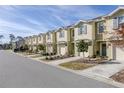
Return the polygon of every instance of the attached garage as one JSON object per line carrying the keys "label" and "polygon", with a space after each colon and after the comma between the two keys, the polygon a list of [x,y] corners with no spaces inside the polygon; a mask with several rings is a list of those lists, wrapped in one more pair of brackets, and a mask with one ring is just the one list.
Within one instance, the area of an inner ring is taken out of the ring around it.
{"label": "attached garage", "polygon": [[47,52],[49,53],[53,53],[53,48],[50,44],[48,47],[47,45]]}
{"label": "attached garage", "polygon": [[79,52],[79,56],[84,57],[88,57],[89,56],[89,52],[84,52],[84,54],[83,56],[83,52]]}
{"label": "attached garage", "polygon": [[66,45],[65,47],[60,47],[60,53],[61,55],[65,55],[67,51],[66,49]]}
{"label": "attached garage", "polygon": [[124,60],[124,48],[120,47],[115,47],[115,53],[114,53],[116,61],[117,60]]}

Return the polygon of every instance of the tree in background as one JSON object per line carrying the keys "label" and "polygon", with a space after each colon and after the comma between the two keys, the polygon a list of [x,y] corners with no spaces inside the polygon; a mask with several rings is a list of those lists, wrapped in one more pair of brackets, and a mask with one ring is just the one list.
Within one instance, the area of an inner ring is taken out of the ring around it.
{"label": "tree in background", "polygon": [[12,44],[15,40],[16,39],[14,35],[13,34],[9,34],[10,42],[10,43],[12,49]]}
{"label": "tree in background", "polygon": [[23,37],[19,36],[17,36],[16,39],[16,40],[20,41],[18,40],[24,40]]}
{"label": "tree in background", "polygon": [[10,42],[12,42],[16,39],[14,35],[13,34],[9,34]]}
{"label": "tree in background", "polygon": [[2,35],[0,35],[0,43],[2,43],[2,39],[5,37]]}

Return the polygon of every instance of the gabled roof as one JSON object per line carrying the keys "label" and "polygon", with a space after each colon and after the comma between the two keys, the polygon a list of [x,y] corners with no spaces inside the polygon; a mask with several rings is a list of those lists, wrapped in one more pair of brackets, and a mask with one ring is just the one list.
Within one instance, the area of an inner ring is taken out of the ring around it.
{"label": "gabled roof", "polygon": [[74,26],[74,24],[66,26],[64,26],[60,27],[56,29],[56,32],[59,32],[61,30],[67,30],[69,28],[73,28]]}
{"label": "gabled roof", "polygon": [[42,33],[38,34],[38,36],[42,36],[46,34],[45,33]]}
{"label": "gabled roof", "polygon": [[120,10],[122,10],[123,9],[124,11],[124,7],[120,6],[118,8],[114,10],[106,16],[111,16]]}
{"label": "gabled roof", "polygon": [[84,23],[88,22],[84,20],[80,20],[78,21],[73,25],[76,26],[80,23],[82,22]]}
{"label": "gabled roof", "polygon": [[54,30],[48,30],[50,31],[46,32],[46,34],[53,33],[56,31]]}

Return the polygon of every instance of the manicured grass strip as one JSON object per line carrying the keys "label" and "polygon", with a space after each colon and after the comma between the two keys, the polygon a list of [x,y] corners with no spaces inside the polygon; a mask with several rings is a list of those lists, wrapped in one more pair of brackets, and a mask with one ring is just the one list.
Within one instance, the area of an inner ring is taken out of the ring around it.
{"label": "manicured grass strip", "polygon": [[95,66],[95,64],[91,64],[80,62],[69,62],[60,64],[59,65],[64,67],[67,68],[75,70],[82,70],[90,67]]}

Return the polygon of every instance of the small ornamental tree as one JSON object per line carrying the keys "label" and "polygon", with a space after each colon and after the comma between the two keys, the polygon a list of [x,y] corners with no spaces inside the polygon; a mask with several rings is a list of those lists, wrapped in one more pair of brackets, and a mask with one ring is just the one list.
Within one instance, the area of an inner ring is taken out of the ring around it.
{"label": "small ornamental tree", "polygon": [[88,52],[88,49],[89,43],[84,41],[85,40],[81,40],[78,42],[77,43],[78,52],[82,52],[83,53],[83,57],[85,57],[85,56],[84,52]]}

